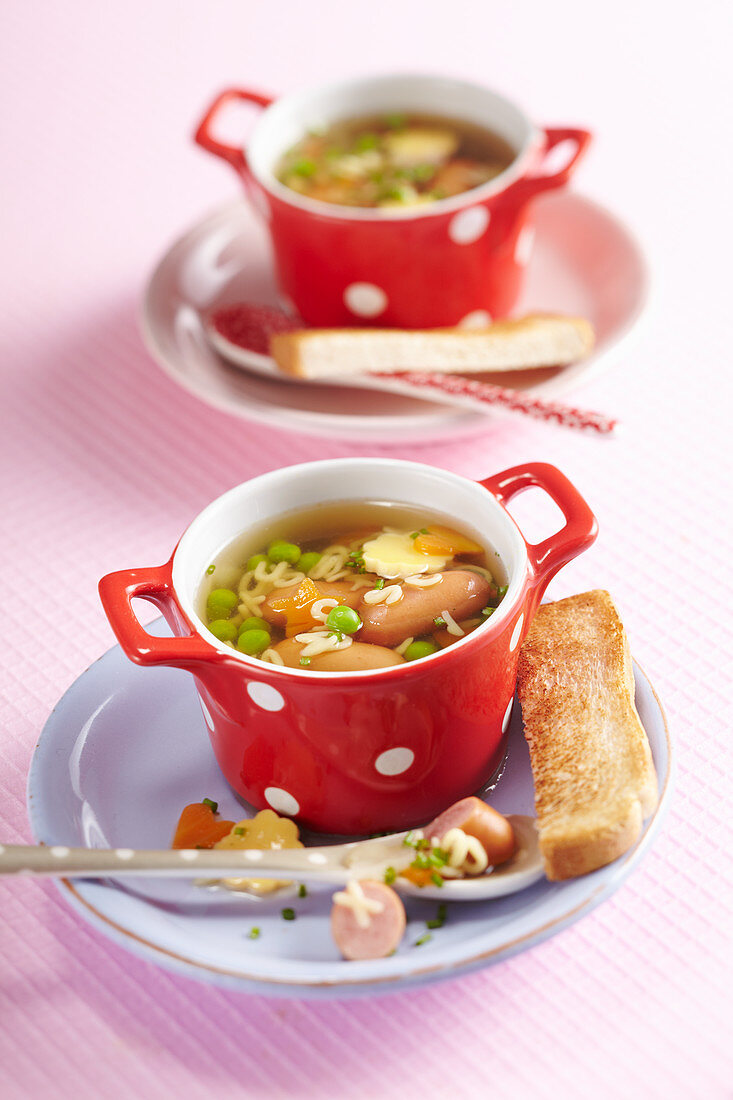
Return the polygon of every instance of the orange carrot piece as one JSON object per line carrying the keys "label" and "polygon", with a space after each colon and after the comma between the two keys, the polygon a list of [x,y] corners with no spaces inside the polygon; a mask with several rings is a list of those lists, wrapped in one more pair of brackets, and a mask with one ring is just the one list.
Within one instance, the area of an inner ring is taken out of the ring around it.
{"label": "orange carrot piece", "polygon": [[432,877],[433,872],[427,869],[417,868],[409,866],[400,871],[399,875],[407,879],[415,885],[421,887],[434,884]]}
{"label": "orange carrot piece", "polygon": [[209,805],[202,802],[187,805],[182,812],[177,825],[172,845],[172,849],[195,848],[212,848],[220,840],[230,832],[234,825],[234,821],[218,820]]}
{"label": "orange carrot piece", "polygon": [[443,526],[429,526],[426,533],[419,534],[415,539],[413,544],[417,553],[450,556],[461,554],[475,555],[482,552],[482,547],[474,541],[451,528]]}
{"label": "orange carrot piece", "polygon": [[[311,608],[314,603],[321,598],[321,594],[312,580],[306,577],[301,583],[293,595],[270,601],[270,605],[274,610],[284,612],[286,619],[286,635],[289,639],[296,634],[310,630],[316,623],[311,614]],[[320,622],[316,625],[323,626]]]}

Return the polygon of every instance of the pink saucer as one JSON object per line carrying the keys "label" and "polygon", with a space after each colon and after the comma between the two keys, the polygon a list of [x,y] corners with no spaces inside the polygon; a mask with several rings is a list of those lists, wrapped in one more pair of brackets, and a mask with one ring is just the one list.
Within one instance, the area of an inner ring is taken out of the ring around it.
{"label": "pink saucer", "polygon": [[[265,233],[246,203],[240,200],[221,208],[188,231],[162,258],[147,285],[142,312],[143,335],[150,352],[171,378],[203,401],[240,417],[312,435],[383,444],[446,440],[486,431],[496,421],[491,414],[469,412],[417,398],[361,389],[356,411],[353,387],[289,382],[268,375],[269,359],[263,355],[260,372],[253,361],[241,370],[216,353],[205,333],[205,318],[214,307],[240,300],[283,306],[277,290]],[[524,244],[530,253],[525,287],[515,313],[554,312],[586,316],[594,325],[598,339],[594,356],[571,367],[528,372],[524,378],[513,372],[512,384],[547,397],[559,397],[611,366],[624,338],[643,308],[649,279],[642,251],[626,227],[600,205],[565,190],[538,199],[534,207],[535,235]],[[495,380],[506,385],[506,376]]]}

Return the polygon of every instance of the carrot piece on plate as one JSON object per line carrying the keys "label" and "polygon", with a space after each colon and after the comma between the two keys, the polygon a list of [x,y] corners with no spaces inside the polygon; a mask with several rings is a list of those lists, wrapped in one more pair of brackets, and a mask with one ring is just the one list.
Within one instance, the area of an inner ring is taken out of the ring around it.
{"label": "carrot piece on plate", "polygon": [[213,848],[215,844],[230,832],[234,825],[234,821],[218,820],[212,808],[208,803],[202,802],[187,805],[182,812],[177,825],[172,845],[173,849],[202,848]]}
{"label": "carrot piece on plate", "polygon": [[461,554],[478,554],[482,552],[482,547],[474,541],[451,528],[437,525],[431,525],[414,539],[414,548],[416,552],[428,555],[438,555],[449,556]]}

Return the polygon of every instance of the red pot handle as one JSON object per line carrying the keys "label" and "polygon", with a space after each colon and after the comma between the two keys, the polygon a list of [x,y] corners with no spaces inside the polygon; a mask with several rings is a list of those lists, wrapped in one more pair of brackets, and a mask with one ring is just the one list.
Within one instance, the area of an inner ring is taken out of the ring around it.
{"label": "red pot handle", "polygon": [[245,89],[229,88],[220,93],[210,105],[195,131],[194,139],[202,148],[226,161],[241,175],[248,172],[248,162],[242,149],[224,144],[216,139],[211,132],[215,118],[224,105],[234,100],[246,101],[262,108],[269,106],[273,101],[273,97]]}
{"label": "red pot handle", "polygon": [[597,521],[590,508],[569,480],[554,466],[544,463],[534,463],[508,469],[481,482],[505,507],[516,494],[535,486],[546,492],[563,513],[566,523],[560,530],[537,544],[526,543],[530,564],[534,573],[538,596],[542,595],[549,582],[559,569],[592,544],[597,535]]}
{"label": "red pot handle", "polygon": [[126,656],[135,663],[146,666],[171,665],[188,669],[192,666],[219,656],[218,651],[196,635],[169,638],[150,635],[139,621],[131,605],[132,598],[144,598],[164,611],[172,601],[172,588],[170,576],[170,562],[163,566],[119,571],[107,575],[99,581],[99,594],[109,622]]}
{"label": "red pot handle", "polygon": [[[501,198],[518,206],[523,205],[542,191],[561,187],[567,183],[576,166],[592,139],[591,133],[585,130],[574,128],[548,128],[543,131],[546,139],[538,174],[536,168],[531,175],[524,177],[509,185]],[[566,140],[576,145],[574,151],[560,170],[550,174],[540,172],[542,164],[552,150]]]}

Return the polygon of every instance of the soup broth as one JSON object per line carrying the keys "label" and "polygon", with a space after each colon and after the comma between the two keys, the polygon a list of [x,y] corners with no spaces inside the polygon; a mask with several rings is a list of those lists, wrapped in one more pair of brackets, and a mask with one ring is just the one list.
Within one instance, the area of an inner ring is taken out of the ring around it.
{"label": "soup broth", "polygon": [[515,150],[502,138],[490,131],[468,123],[439,116],[395,113],[390,115],[339,121],[324,131],[309,133],[283,156],[276,170],[276,176],[284,185],[308,197],[335,204],[363,207],[410,207],[457,195],[492,180],[509,166],[515,157]]}
{"label": "soup broth", "polygon": [[506,593],[505,574],[497,553],[442,517],[397,504],[378,502],[342,502],[296,512],[253,530],[230,544],[208,568],[197,597],[197,611],[210,632],[220,641],[244,654],[271,663],[305,670],[344,672],[389,667],[429,656],[461,639],[488,620]]}

